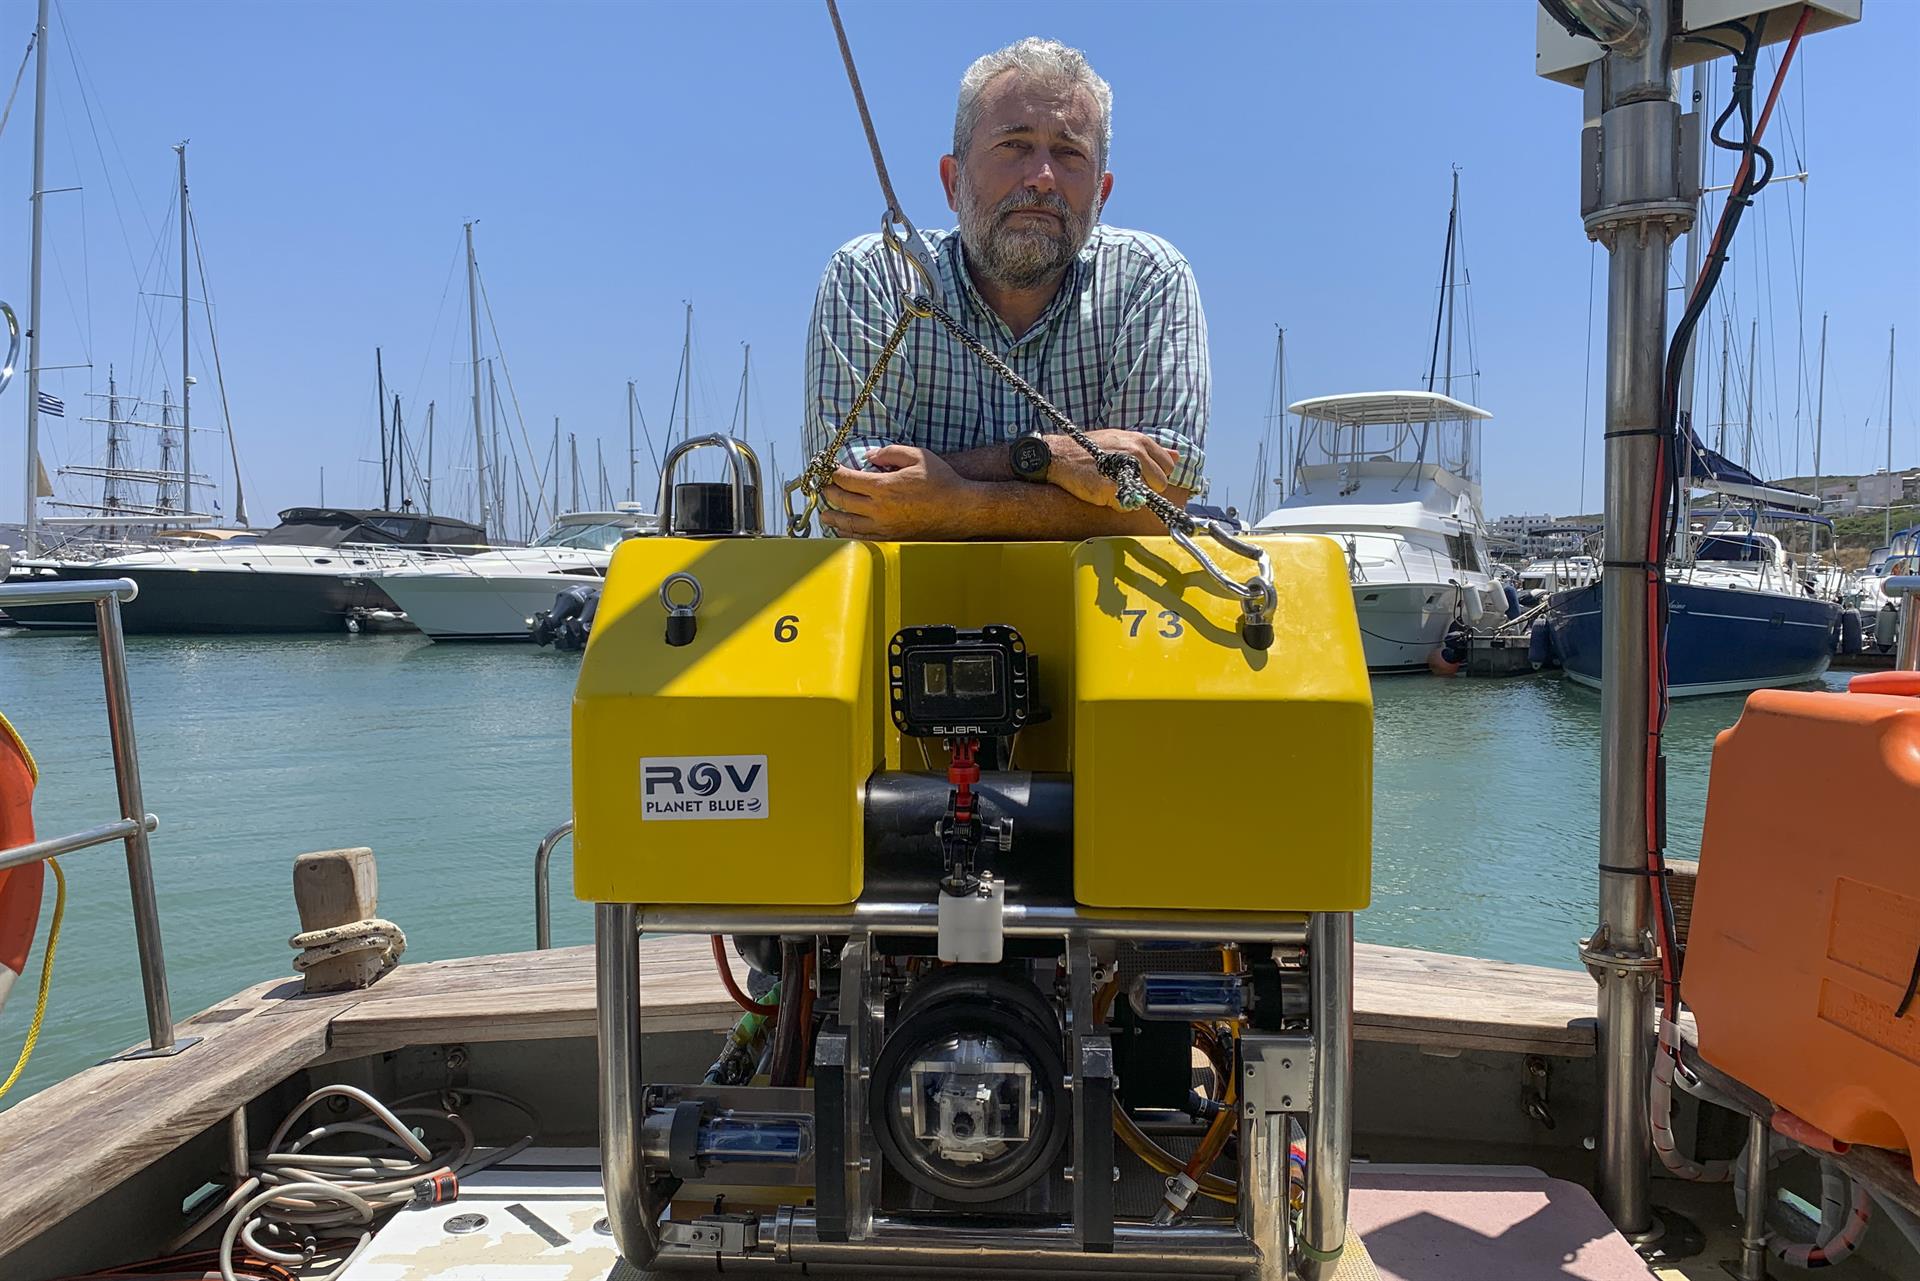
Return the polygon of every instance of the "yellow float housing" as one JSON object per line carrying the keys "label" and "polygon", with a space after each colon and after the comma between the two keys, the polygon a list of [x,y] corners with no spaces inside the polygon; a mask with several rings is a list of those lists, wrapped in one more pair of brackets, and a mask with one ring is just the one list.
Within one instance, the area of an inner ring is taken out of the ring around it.
{"label": "yellow float housing", "polygon": [[[1171,538],[1110,537],[1078,543],[870,543],[838,539],[649,537],[625,541],[612,562],[573,700],[575,895],[594,902],[795,906],[848,905],[862,893],[864,786],[877,769],[926,769],[917,740],[903,740],[888,714],[886,645],[904,625],[1013,626],[1039,660],[1038,698],[1052,718],[1021,733],[1015,768],[1072,774],[1074,897],[1091,908],[1155,910],[1350,911],[1367,907],[1370,890],[1372,703],[1344,557],[1328,538],[1279,534],[1252,538],[1270,553],[1278,601],[1271,649],[1253,651],[1238,636],[1239,605]],[[668,645],[661,584],[676,572],[693,575],[702,591],[691,644]],[[939,743],[926,744],[934,769],[945,767]]]}

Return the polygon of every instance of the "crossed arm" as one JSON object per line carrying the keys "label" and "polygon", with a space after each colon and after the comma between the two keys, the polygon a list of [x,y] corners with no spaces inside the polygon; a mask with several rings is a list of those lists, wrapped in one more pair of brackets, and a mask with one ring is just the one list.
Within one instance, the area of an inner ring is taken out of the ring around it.
{"label": "crossed arm", "polygon": [[[1097,473],[1090,455],[1065,434],[1047,437],[1054,456],[1046,483],[1036,484],[1013,477],[1007,444],[995,444],[944,456],[920,447],[892,444],[871,451],[866,459],[884,472],[839,467],[824,495],[822,522],[841,534],[866,539],[938,541],[973,539],[1077,539],[1114,534],[1153,534],[1165,531],[1161,521],[1147,510],[1121,511],[1113,485]],[[1177,504],[1184,504],[1190,492],[1169,483],[1178,461],[1175,454],[1143,433],[1103,428],[1087,434],[1101,449],[1129,453],[1138,461],[1144,482]]]}

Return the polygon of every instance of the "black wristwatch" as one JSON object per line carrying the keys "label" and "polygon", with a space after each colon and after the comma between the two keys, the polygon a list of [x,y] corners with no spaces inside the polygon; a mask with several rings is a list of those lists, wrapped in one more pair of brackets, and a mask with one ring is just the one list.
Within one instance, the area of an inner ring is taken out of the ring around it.
{"label": "black wristwatch", "polygon": [[1010,465],[1014,476],[1018,479],[1032,483],[1043,483],[1047,480],[1052,458],[1051,449],[1045,437],[1035,432],[1016,437],[1010,444]]}

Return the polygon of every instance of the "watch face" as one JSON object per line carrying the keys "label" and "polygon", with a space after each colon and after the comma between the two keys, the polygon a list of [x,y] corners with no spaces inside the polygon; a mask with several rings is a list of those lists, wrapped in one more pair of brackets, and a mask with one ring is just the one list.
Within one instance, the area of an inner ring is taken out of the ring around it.
{"label": "watch face", "polygon": [[1029,478],[1043,476],[1051,463],[1051,450],[1044,438],[1036,435],[1019,437],[1011,444],[1011,466],[1016,475]]}

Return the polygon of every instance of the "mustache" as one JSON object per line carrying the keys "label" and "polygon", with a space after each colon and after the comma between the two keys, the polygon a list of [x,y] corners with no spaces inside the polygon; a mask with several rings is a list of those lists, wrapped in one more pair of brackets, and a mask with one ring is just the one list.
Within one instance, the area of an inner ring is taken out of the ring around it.
{"label": "mustache", "polygon": [[1023,188],[1013,193],[996,205],[992,215],[996,223],[1014,212],[1037,209],[1051,212],[1060,217],[1064,225],[1070,227],[1075,225],[1077,220],[1070,206],[1058,192],[1042,192]]}

